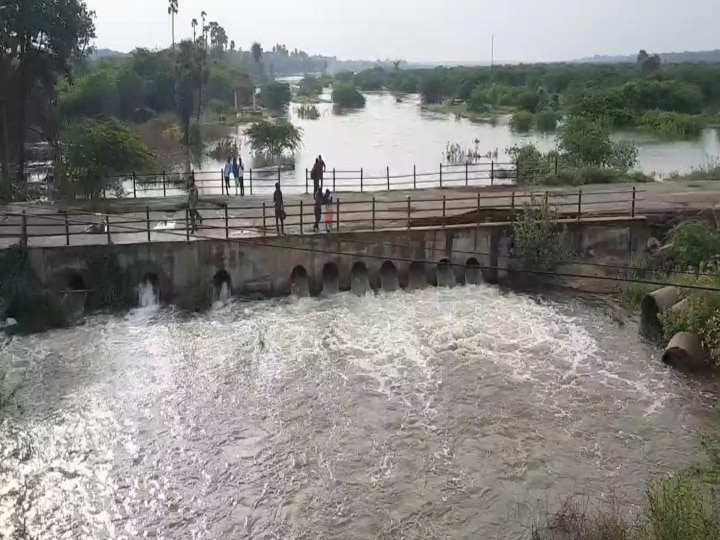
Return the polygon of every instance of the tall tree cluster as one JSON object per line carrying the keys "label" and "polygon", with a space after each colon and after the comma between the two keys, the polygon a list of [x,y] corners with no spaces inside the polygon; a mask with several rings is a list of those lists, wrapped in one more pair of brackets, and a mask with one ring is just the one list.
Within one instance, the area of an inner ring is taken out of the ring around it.
{"label": "tall tree cluster", "polygon": [[95,38],[94,15],[82,0],[1,0],[0,5],[0,177],[0,193],[4,198],[12,195],[12,178],[16,178],[16,186],[21,195],[25,190],[25,145],[30,135],[36,140],[44,140],[57,147],[59,125],[57,121],[55,88],[58,78],[72,79],[71,63],[87,54],[91,39]]}

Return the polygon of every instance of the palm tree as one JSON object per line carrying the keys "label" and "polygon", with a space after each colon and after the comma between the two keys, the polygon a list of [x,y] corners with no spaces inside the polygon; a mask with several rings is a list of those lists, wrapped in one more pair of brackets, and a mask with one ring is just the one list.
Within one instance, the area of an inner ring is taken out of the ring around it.
{"label": "palm tree", "polygon": [[193,31],[193,43],[197,42],[196,41],[196,27],[198,26],[198,22],[197,18],[193,18],[191,22],[191,24]]}
{"label": "palm tree", "polygon": [[255,63],[259,65],[262,57],[263,51],[261,44],[258,42],[254,42],[251,47],[251,54]]}
{"label": "palm tree", "polygon": [[230,50],[234,52],[235,48],[235,42],[236,41],[232,40],[230,42]]}
{"label": "palm tree", "polygon": [[178,11],[178,6],[179,0],[169,0],[168,7],[168,13],[171,17],[172,31],[172,48],[175,49],[174,32],[174,18]]}
{"label": "palm tree", "polygon": [[201,12],[202,27],[203,28],[201,28],[204,41],[205,48],[207,48],[207,29],[208,29],[205,23],[207,13],[204,11]]}

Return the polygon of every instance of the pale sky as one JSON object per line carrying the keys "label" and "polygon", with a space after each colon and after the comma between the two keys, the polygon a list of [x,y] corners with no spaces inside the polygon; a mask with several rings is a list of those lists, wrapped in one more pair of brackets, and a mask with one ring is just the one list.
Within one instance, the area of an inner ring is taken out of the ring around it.
{"label": "pale sky", "polygon": [[[176,18],[176,40],[192,35],[191,20],[205,10],[209,21],[217,21],[240,48],[247,49],[253,41],[259,41],[266,49],[278,42],[288,47],[345,59],[373,59],[400,58],[412,61],[450,61],[483,62],[490,60],[491,34],[495,35],[495,61],[548,61],[576,59],[597,54],[607,55],[636,54],[641,48],[653,52],[672,52],[720,48],[720,0],[361,0],[357,2],[346,0],[179,0],[179,12]],[[96,11],[97,47],[128,51],[139,46],[151,48],[168,46],[172,38],[166,0],[86,0],[88,7]]]}

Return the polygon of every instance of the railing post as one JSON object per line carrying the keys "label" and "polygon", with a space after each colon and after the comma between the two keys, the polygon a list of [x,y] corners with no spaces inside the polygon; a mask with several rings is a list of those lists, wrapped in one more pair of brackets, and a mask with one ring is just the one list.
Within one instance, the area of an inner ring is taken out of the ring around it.
{"label": "railing post", "polygon": [[559,176],[558,175],[558,155],[555,155],[554,158],[555,163],[554,164],[555,177]]}
{"label": "railing post", "polygon": [[65,232],[66,238],[66,245],[70,246],[70,235],[68,218],[67,211],[63,211],[64,217]]}
{"label": "railing post", "polygon": [[442,206],[442,227],[445,228],[446,224],[446,197],[447,196],[443,195]]}
{"label": "railing post", "polygon": [[637,187],[633,186],[632,191],[632,202],[631,213],[631,217],[635,218],[636,204],[636,188]]}
{"label": "railing post", "polygon": [[361,167],[360,172],[360,190],[362,193],[363,189],[363,170]]}
{"label": "railing post", "polygon": [[340,230],[340,200],[338,197],[336,204],[336,229],[338,233]]}
{"label": "railing post", "polygon": [[21,219],[21,248],[27,248],[28,244],[27,220],[26,210],[23,209]]}
{"label": "railing post", "polygon": [[515,210],[515,192],[513,189],[511,197],[511,217],[514,222]]}
{"label": "railing post", "polygon": [[491,175],[490,173],[491,187],[494,183],[494,161],[491,161]]}
{"label": "railing post", "polygon": [[300,203],[300,234],[301,236],[304,234],[303,229],[303,202],[301,198]]}
{"label": "railing post", "polygon": [[468,186],[469,179],[468,170],[468,162],[466,159],[465,168],[465,176],[466,186]]}
{"label": "railing post", "polygon": [[249,169],[249,192],[251,196],[253,192],[252,185],[253,187],[252,178],[252,169]]}
{"label": "railing post", "polygon": [[137,198],[136,191],[136,176],[134,170],[132,173],[133,191],[133,197],[136,198]]}
{"label": "railing post", "polygon": [[229,221],[228,210],[228,206],[226,203],[224,206],[225,230],[226,232],[226,239],[229,239]]}
{"label": "railing post", "polygon": [[408,196],[407,201],[407,228],[410,229],[411,227],[411,198],[412,197]]}
{"label": "railing post", "polygon": [[442,188],[442,175],[443,167],[442,163],[440,163],[440,167],[439,180],[440,188]]}
{"label": "railing post", "polygon": [[262,210],[263,230],[263,235],[267,235],[266,228],[266,205],[264,201],[263,201],[262,206]]}
{"label": "railing post", "polygon": [[376,210],[376,200],[374,195],[372,198],[372,229],[374,232],[375,228]]}
{"label": "railing post", "polygon": [[581,219],[581,215],[582,195],[582,190],[580,189],[578,193],[578,198],[577,219],[579,220]]}
{"label": "railing post", "polygon": [[307,167],[305,170],[305,193],[308,194],[309,192],[309,173]]}
{"label": "railing post", "polygon": [[221,195],[224,195],[225,193],[224,173],[224,168],[220,170],[221,182]]}
{"label": "railing post", "polygon": [[413,168],[413,188],[415,191],[416,187],[416,166],[414,163]]}
{"label": "railing post", "polygon": [[189,209],[186,209],[186,223],[185,227],[186,233],[186,241],[190,242],[190,224]]}
{"label": "railing post", "polygon": [[480,226],[481,216],[481,205],[480,192],[478,192],[477,195],[477,224],[478,228]]}
{"label": "railing post", "polygon": [[389,166],[386,167],[387,186],[387,190],[390,190],[390,179],[389,170]]}
{"label": "railing post", "polygon": [[520,178],[520,163],[518,159],[516,162],[516,180],[519,180]]}
{"label": "railing post", "polygon": [[333,168],[333,192],[337,191],[336,190],[336,170],[334,166]]}
{"label": "railing post", "polygon": [[149,206],[146,206],[146,220],[147,240],[149,244],[151,242],[151,238],[150,233],[151,233],[150,224],[150,217]]}
{"label": "railing post", "polygon": [[282,167],[278,166],[277,175],[277,181],[280,185],[281,179],[281,168]]}
{"label": "railing post", "polygon": [[166,179],[165,172],[163,169],[162,173],[163,191],[163,195],[165,198],[166,194]]}
{"label": "railing post", "polygon": [[107,242],[109,246],[112,242],[111,240],[110,223],[110,214],[106,214],[106,230]]}

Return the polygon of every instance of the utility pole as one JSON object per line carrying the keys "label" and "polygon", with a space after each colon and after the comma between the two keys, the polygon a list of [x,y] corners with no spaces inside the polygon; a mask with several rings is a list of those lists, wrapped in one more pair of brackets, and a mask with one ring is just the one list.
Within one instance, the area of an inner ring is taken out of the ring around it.
{"label": "utility pole", "polygon": [[494,34],[492,34],[491,37],[491,72],[493,71],[494,67]]}

